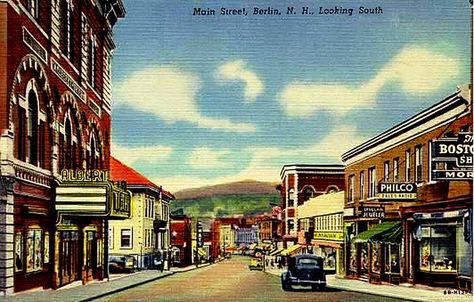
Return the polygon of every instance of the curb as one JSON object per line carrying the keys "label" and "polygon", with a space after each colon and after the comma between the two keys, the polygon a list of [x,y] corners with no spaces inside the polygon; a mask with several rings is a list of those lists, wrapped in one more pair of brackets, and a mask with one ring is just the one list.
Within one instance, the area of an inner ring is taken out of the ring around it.
{"label": "curb", "polygon": [[[405,301],[424,302],[433,302],[429,300],[420,299],[416,299],[410,298],[403,296],[391,294],[385,294],[374,292],[370,290],[359,289],[351,287],[339,286],[337,285],[327,284],[327,287],[330,288],[338,289],[347,291],[356,292],[373,295],[375,296],[391,298],[401,299]],[[272,275],[277,276],[279,276],[275,274],[267,271],[263,271],[266,273]]]}
{"label": "curb", "polygon": [[141,281],[137,283],[132,284],[103,293],[86,299],[80,300],[80,302],[84,302],[93,301],[93,300],[102,298],[107,296],[113,294],[130,289],[134,287],[158,280],[175,274],[175,272],[169,272],[169,273],[161,275],[156,277]]}
{"label": "curb", "polygon": [[102,298],[107,296],[139,286],[148,283],[176,274],[188,272],[197,269],[209,266],[212,264],[207,264],[209,265],[205,265],[197,267],[193,267],[189,269],[185,270],[172,272],[168,272],[165,274],[158,276],[145,280],[132,284],[119,288],[91,297],[81,300],[79,301],[82,302],[87,302]]}

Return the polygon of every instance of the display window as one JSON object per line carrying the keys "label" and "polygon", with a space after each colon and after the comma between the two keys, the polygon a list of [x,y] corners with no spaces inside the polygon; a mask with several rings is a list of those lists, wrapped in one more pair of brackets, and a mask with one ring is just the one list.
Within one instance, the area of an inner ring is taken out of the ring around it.
{"label": "display window", "polygon": [[322,247],[322,254],[321,254],[324,259],[324,269],[329,270],[334,270],[336,267],[336,249],[331,247]]}
{"label": "display window", "polygon": [[361,252],[360,263],[360,268],[362,272],[367,272],[369,265],[368,245],[367,243],[361,243],[360,254]]}
{"label": "display window", "polygon": [[421,239],[419,245],[419,254],[420,270],[422,271],[437,272],[456,272],[456,225],[447,225],[443,226],[421,226]]}
{"label": "display window", "polygon": [[388,273],[400,273],[400,245],[398,244],[387,244],[385,247],[385,272]]}
{"label": "display window", "polygon": [[28,272],[40,270],[42,269],[42,264],[43,256],[42,249],[43,251],[42,240],[42,229],[30,229],[27,233],[27,243],[26,241],[27,248],[26,263],[27,267],[26,268]]}
{"label": "display window", "polygon": [[349,266],[349,270],[356,272],[357,270],[357,247],[355,243],[353,242],[351,242],[350,247],[350,255]]}
{"label": "display window", "polygon": [[373,243],[372,244],[372,254],[371,271],[375,273],[379,273],[381,272],[381,268],[382,262],[381,264],[382,256],[382,244],[379,242],[375,242]]}
{"label": "display window", "polygon": [[22,271],[24,267],[23,262],[23,234],[19,233],[18,232],[15,236],[15,271]]}

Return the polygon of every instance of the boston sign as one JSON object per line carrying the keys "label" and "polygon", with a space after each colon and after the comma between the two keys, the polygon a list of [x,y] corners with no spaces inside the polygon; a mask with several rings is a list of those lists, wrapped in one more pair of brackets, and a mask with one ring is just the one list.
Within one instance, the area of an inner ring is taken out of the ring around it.
{"label": "boston sign", "polygon": [[472,180],[473,176],[473,137],[472,133],[461,133],[456,137],[443,138],[433,141],[430,145],[431,150],[430,154],[431,156],[430,161],[432,169],[431,177],[433,181],[442,180]]}
{"label": "boston sign", "polygon": [[415,183],[379,183],[378,199],[416,199],[417,187]]}

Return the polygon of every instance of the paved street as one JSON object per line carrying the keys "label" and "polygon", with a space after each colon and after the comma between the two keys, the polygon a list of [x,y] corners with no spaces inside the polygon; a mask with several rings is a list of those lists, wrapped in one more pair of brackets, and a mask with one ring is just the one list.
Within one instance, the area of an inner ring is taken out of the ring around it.
{"label": "paved street", "polygon": [[403,301],[395,299],[333,289],[329,289],[323,292],[314,292],[305,288],[296,288],[291,292],[285,292],[281,289],[279,277],[259,271],[250,271],[247,266],[249,258],[238,256],[218,264],[195,270],[173,275],[156,281],[132,288],[103,298],[97,301],[221,301],[389,301]]}

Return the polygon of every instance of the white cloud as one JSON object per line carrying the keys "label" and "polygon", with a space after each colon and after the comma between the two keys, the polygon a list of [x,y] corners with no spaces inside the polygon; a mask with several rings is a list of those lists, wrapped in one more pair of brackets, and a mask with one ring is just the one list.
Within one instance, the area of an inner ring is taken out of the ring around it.
{"label": "white cloud", "polygon": [[154,114],[168,123],[181,122],[189,122],[203,128],[215,129],[232,132],[255,132],[255,128],[252,124],[239,123],[235,123],[227,119],[206,117],[200,113],[196,100],[196,96],[201,87],[201,80],[196,75],[182,71],[175,67],[169,66],[164,66],[160,67],[148,68],[134,73],[124,82],[117,88],[117,98],[118,102],[126,104],[140,111]]}
{"label": "white cloud", "polygon": [[305,153],[315,154],[317,156],[326,156],[335,160],[335,162],[340,161],[341,155],[345,152],[362,143],[366,139],[357,134],[357,129],[351,126],[347,125],[339,125],[325,136],[321,141],[314,145],[310,146],[308,150],[302,151]]}
{"label": "white cloud", "polygon": [[188,159],[188,164],[194,169],[206,169],[223,168],[230,167],[231,163],[228,161],[226,162],[224,157],[231,153],[227,150],[213,150],[207,147],[203,147],[201,148],[197,148],[192,151]]}
{"label": "white cloud", "polygon": [[117,145],[112,143],[111,149],[111,153],[114,157],[128,165],[132,166],[136,163],[140,161],[145,161],[153,163],[163,161],[169,158],[172,152],[172,148],[164,146],[154,145],[155,146],[134,147],[121,145]]}
{"label": "white cloud", "polygon": [[320,83],[300,82],[296,81],[286,86],[278,97],[281,104],[289,116],[300,117],[310,117],[314,112],[322,110],[334,113],[340,116],[356,108],[371,107],[376,104],[376,97],[382,87],[389,83],[399,83],[405,92],[412,95],[426,95],[435,91],[457,76],[459,72],[459,64],[457,60],[442,54],[423,48],[415,46],[408,46],[377,72],[375,76],[364,85],[353,87],[338,83]]}
{"label": "white cloud", "polygon": [[218,68],[215,74],[215,78],[221,82],[232,81],[239,81],[245,84],[244,94],[246,102],[251,102],[255,101],[258,96],[263,93],[264,89],[263,83],[256,73],[247,69],[246,63],[242,60],[233,60],[225,63]]}

